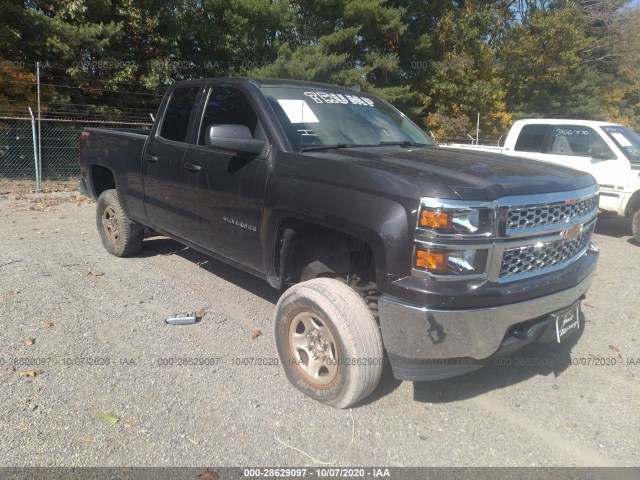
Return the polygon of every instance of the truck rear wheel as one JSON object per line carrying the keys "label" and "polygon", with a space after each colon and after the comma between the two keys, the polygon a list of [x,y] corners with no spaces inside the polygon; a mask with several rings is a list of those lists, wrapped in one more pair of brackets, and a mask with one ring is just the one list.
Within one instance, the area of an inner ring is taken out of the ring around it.
{"label": "truck rear wheel", "polygon": [[129,256],[141,250],[144,236],[144,227],[134,222],[127,217],[120,203],[117,193],[115,189],[109,189],[101,193],[98,199],[96,221],[98,231],[103,245],[106,250],[113,255],[120,257]]}
{"label": "truck rear wheel", "polygon": [[287,377],[294,386],[310,397],[324,404],[339,408],[347,408],[372,393],[379,383],[383,367],[383,349],[379,328],[371,312],[361,297],[347,285],[335,279],[318,278],[295,285],[285,292],[278,302],[275,313],[275,341],[279,357]]}
{"label": "truck rear wheel", "polygon": [[632,220],[632,232],[637,242],[640,243],[640,209],[635,212],[635,213]]}

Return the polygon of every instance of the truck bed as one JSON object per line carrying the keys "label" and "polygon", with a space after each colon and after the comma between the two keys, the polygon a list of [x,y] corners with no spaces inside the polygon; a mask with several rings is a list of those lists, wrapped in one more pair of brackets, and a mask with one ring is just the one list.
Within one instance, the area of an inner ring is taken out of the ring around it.
{"label": "truck bed", "polygon": [[[114,179],[120,195],[124,199],[128,215],[134,218],[145,218],[143,201],[142,162],[142,154],[150,133],[150,129],[120,128],[85,128],[80,141],[80,160],[81,168],[89,164],[94,168],[104,167],[113,172],[117,172]],[[95,188],[88,188],[88,193],[96,199]]]}
{"label": "truck bed", "polygon": [[85,128],[82,139],[83,147],[80,152],[92,155],[90,159],[81,157],[81,163],[107,166],[111,168],[115,167],[115,172],[130,172],[133,164],[139,169],[144,146],[149,136],[150,130],[146,129],[120,128]]}
{"label": "truck bed", "polygon": [[151,129],[133,128],[98,128],[88,127],[83,130],[92,131],[117,134],[121,133],[126,134],[133,134],[137,136],[141,135],[147,137],[150,133]]}

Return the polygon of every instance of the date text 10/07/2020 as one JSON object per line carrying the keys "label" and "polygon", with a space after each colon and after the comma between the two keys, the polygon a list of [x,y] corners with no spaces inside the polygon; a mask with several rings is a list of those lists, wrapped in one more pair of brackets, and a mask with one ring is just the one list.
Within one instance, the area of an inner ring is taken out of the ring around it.
{"label": "date text 10/07/2020", "polygon": [[311,477],[324,478],[390,478],[391,474],[389,468],[332,468],[321,467],[312,469],[304,468],[248,468],[243,470],[243,477],[250,478],[271,478],[275,477],[290,478],[307,478]]}

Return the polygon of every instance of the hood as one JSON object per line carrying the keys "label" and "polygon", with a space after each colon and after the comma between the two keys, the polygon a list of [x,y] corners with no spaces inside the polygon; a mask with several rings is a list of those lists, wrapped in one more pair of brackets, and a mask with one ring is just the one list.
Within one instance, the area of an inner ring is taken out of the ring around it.
{"label": "hood", "polygon": [[494,200],[503,196],[540,194],[576,190],[596,184],[593,177],[586,173],[556,165],[515,157],[492,153],[477,152],[460,149],[433,147],[418,147],[384,146],[335,149],[324,151],[308,152],[302,155],[310,155],[341,163],[345,163],[412,178],[433,186],[438,193],[450,188],[453,194],[463,200]]}

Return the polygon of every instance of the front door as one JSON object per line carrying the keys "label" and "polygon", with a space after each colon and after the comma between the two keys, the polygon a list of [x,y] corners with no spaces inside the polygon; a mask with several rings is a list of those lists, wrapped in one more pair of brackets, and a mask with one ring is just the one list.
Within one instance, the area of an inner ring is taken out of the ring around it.
{"label": "front door", "polygon": [[630,173],[630,166],[627,160],[616,155],[601,135],[591,127],[567,124],[568,125],[552,125],[547,151],[542,159],[567,166],[579,170],[590,173],[603,188],[623,190]]}
{"label": "front door", "polygon": [[188,146],[183,165],[184,191],[184,204],[188,213],[185,217],[187,238],[194,243],[259,272],[263,272],[260,236],[266,183],[269,169],[266,157],[269,147],[267,140],[263,152],[254,158],[247,158],[234,153],[205,146],[205,132],[209,125],[231,124],[248,126],[254,138],[268,140],[255,110],[246,94],[238,89],[224,86],[214,86],[209,90],[203,115],[194,144]]}

